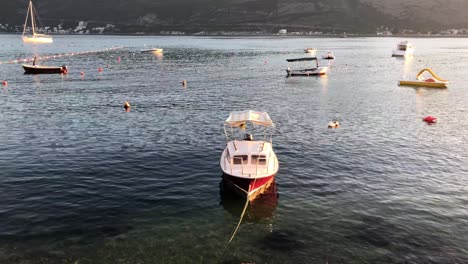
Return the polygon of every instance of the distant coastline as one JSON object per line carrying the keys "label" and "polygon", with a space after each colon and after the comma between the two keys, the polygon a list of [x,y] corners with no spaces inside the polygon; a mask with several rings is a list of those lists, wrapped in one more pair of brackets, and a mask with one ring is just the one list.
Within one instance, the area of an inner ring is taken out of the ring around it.
{"label": "distant coastline", "polygon": [[[164,36],[179,37],[188,36],[211,37],[224,37],[228,38],[230,37],[234,38],[239,37],[267,37],[290,38],[344,38],[342,39],[351,38],[361,38],[365,37],[386,38],[468,38],[468,34],[446,35],[442,35],[436,34],[432,35],[422,34],[397,34],[389,35],[367,34],[350,34],[345,37],[341,34],[322,34],[318,35],[302,34],[266,34],[268,33],[260,34],[251,33],[241,34],[231,34],[231,32],[225,34],[217,32],[213,33],[207,32],[203,34],[168,34],[146,33],[141,33],[138,32],[134,33],[105,33],[99,34],[95,33],[85,34],[63,33],[47,33],[56,36]],[[19,32],[0,32],[0,35],[23,35]]]}

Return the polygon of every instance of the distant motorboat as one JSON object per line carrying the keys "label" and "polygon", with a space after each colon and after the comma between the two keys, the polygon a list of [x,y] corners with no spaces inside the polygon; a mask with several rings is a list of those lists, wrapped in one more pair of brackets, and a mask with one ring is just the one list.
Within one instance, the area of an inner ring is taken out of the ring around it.
{"label": "distant motorboat", "polygon": [[327,52],[327,54],[322,56],[322,59],[329,60],[334,60],[335,58],[334,54],[331,52]]}
{"label": "distant motorboat", "polygon": [[313,55],[311,56],[316,56],[316,52],[318,51],[314,48],[306,48],[305,50],[304,48],[304,52]]}
{"label": "distant motorboat", "polygon": [[163,51],[163,49],[161,48],[150,48],[148,49],[143,49],[139,51],[143,53],[149,52],[156,53],[162,53]]}
{"label": "distant motorboat", "polygon": [[328,67],[323,67],[319,66],[318,59],[315,57],[304,57],[306,58],[288,59],[287,58],[287,62],[291,65],[294,63],[298,63],[314,61],[316,62],[315,67],[310,67],[302,66],[298,69],[299,66],[294,65],[294,69],[290,67],[286,69],[288,77],[289,76],[308,76],[325,75],[328,70]]}
{"label": "distant motorboat", "polygon": [[413,56],[413,55],[415,48],[410,42],[406,41],[403,41],[397,44],[397,49],[392,52],[392,57],[408,57]]}
{"label": "distant motorboat", "polygon": [[[36,25],[34,17],[34,9],[31,1],[30,0],[29,4],[26,18],[23,31],[22,38],[24,43],[45,44],[49,43],[53,43],[53,39],[51,35],[40,34],[36,33]],[[31,19],[31,23],[32,35],[27,35],[27,28],[26,28],[29,16],[30,13]]]}

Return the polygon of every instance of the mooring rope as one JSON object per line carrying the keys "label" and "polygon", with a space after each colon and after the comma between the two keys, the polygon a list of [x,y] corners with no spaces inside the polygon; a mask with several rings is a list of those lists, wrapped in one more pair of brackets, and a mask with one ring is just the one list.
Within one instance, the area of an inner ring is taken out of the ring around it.
{"label": "mooring rope", "polygon": [[[244,206],[243,210],[236,228],[233,233],[227,244],[224,246],[224,250],[222,252],[219,258],[217,259],[216,264],[217,262],[218,264],[222,257],[223,258],[225,253],[227,250],[229,245],[232,241],[237,233],[239,229],[246,211],[249,203],[250,201],[250,195],[251,197],[250,188],[251,188],[249,185],[249,190],[247,193],[246,198],[246,202]],[[255,179],[252,186],[254,186],[257,179],[256,177]],[[237,187],[235,188],[239,188],[241,187]]]}
{"label": "mooring rope", "polygon": [[246,202],[244,206],[243,210],[236,228],[233,233],[229,241],[228,240],[228,244],[232,241],[237,233],[238,230],[241,224],[246,211],[249,203],[250,202],[251,188],[252,186],[256,186],[255,185],[257,178],[255,178],[252,185],[249,186],[249,189],[246,196]]}
{"label": "mooring rope", "polygon": [[[237,233],[238,230],[242,221],[249,203],[250,199],[249,200],[250,196],[248,191],[247,193],[246,200],[243,210],[236,228],[233,233],[227,244],[224,247],[221,254],[217,260],[216,263],[220,263],[218,262],[224,257],[230,243],[234,238]],[[234,186],[234,187],[239,188],[241,187],[238,187]],[[250,191],[250,186],[249,189]]]}
{"label": "mooring rope", "polygon": [[233,233],[229,241],[228,240],[228,244],[232,241],[237,233],[238,230],[240,226],[244,216],[250,200],[249,198],[250,196],[250,192],[247,193],[246,202],[238,223],[236,228]]}

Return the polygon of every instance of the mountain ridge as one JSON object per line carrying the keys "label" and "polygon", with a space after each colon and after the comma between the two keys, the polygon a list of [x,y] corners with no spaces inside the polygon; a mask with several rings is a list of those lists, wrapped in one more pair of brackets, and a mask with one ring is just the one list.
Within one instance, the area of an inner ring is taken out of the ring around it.
{"label": "mountain ridge", "polygon": [[[281,28],[286,28],[291,31],[309,31],[318,30],[330,32],[345,32],[368,33],[375,32],[376,28],[382,26],[395,29],[434,30],[451,27],[468,27],[468,17],[464,16],[463,10],[468,10],[468,1],[458,0],[394,0],[390,1],[378,0],[317,0],[313,1],[301,0],[173,0],[140,0],[130,1],[118,0],[114,1],[106,0],[95,1],[91,0],[42,0],[33,2],[38,11],[43,25],[57,25],[58,23],[75,24],[82,20],[98,23],[110,23],[123,26],[129,31],[157,32],[161,30],[180,30],[192,32],[203,30],[222,30],[267,31],[274,32]],[[21,0],[13,0],[2,3],[2,13],[0,17],[0,23],[22,25],[26,13],[27,1]]]}

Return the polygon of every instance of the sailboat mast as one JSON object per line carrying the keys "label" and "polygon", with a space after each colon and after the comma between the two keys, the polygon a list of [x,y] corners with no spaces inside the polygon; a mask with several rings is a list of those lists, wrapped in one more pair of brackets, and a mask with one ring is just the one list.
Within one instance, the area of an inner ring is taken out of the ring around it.
{"label": "sailboat mast", "polygon": [[30,7],[31,17],[32,27],[33,37],[35,34],[35,23],[34,19],[32,1],[30,1]]}
{"label": "sailboat mast", "polygon": [[23,37],[26,31],[27,23],[29,15],[31,2],[30,3],[28,7],[27,13],[24,25],[23,33]]}
{"label": "sailboat mast", "polygon": [[[44,34],[37,34],[36,31],[36,25],[34,16],[35,10],[31,0],[29,2],[29,4],[25,24],[23,32],[23,42],[26,43],[39,43],[44,44],[53,43],[53,40],[51,36]],[[28,33],[26,33],[26,32],[28,21],[30,15],[32,31],[32,36]]]}

